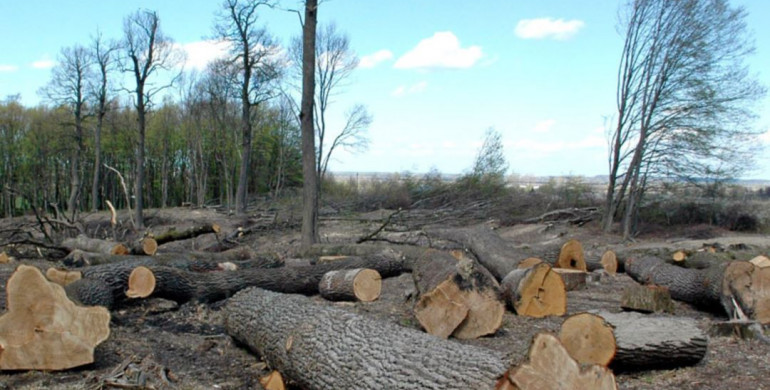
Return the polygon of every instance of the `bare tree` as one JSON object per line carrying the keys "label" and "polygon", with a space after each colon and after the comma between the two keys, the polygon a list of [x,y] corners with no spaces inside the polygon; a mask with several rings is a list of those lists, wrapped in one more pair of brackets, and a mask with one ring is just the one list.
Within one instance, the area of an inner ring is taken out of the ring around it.
{"label": "bare tree", "polygon": [[301,245],[305,250],[318,241],[318,180],[316,166],[315,135],[313,108],[315,92],[316,36],[318,0],[305,0],[304,21],[303,26],[302,93],[300,111],[300,122],[302,137],[303,187],[303,217],[301,233],[302,238]]}
{"label": "bare tree", "polygon": [[764,94],[764,90],[748,71],[743,59],[754,50],[746,30],[744,9],[730,7],[727,0],[630,0],[626,5],[627,15],[623,23],[626,35],[618,73],[617,122],[610,138],[610,180],[606,201],[604,228],[609,231],[618,212],[622,210],[624,238],[630,238],[635,232],[635,222],[646,185],[651,176],[691,179],[719,174],[725,176],[736,175],[751,164],[751,153],[746,147],[757,133],[750,127],[753,118],[752,105]]}
{"label": "bare tree", "polygon": [[80,161],[85,152],[83,128],[83,122],[86,116],[87,82],[89,75],[91,63],[91,58],[87,49],[81,46],[75,46],[62,48],[57,66],[53,69],[51,81],[42,91],[45,96],[55,104],[67,107],[73,119],[75,148],[73,148],[70,160],[70,191],[67,206],[68,213],[71,220],[75,218],[81,195],[82,186]]}
{"label": "bare tree", "polygon": [[146,10],[139,10],[124,19],[123,29],[124,33],[122,47],[124,54],[121,65],[122,70],[130,73],[134,80],[135,86],[131,91],[134,95],[134,104],[137,112],[138,132],[138,139],[135,154],[136,162],[135,183],[134,187],[136,224],[136,228],[140,229],[144,227],[143,208],[143,196],[145,168],[145,157],[146,149],[145,145],[147,114],[153,98],[160,91],[171,86],[177,77],[173,77],[160,84],[152,84],[151,79],[160,79],[159,74],[165,71],[169,71],[182,60],[182,53],[175,49],[173,41],[161,31],[159,15],[154,11]]}
{"label": "bare tree", "polygon": [[90,49],[90,53],[97,70],[91,80],[89,89],[94,103],[93,109],[95,112],[96,122],[94,130],[94,161],[93,176],[91,192],[91,209],[94,211],[99,208],[100,199],[99,194],[102,151],[101,153],[101,136],[105,118],[108,109],[109,91],[108,82],[115,63],[115,51],[118,49],[116,43],[107,41],[103,38],[102,33],[98,32],[92,40]]}
{"label": "bare tree", "polygon": [[257,10],[261,5],[271,5],[270,1],[225,0],[222,6],[224,12],[220,16],[214,28],[216,37],[231,43],[232,58],[231,62],[239,71],[239,81],[240,88],[242,141],[241,164],[235,202],[237,215],[245,214],[247,201],[248,185],[248,169],[251,162],[252,140],[252,121],[256,106],[274,96],[272,85],[280,76],[279,68],[276,64],[277,44],[264,28],[260,28],[257,24],[258,17]]}

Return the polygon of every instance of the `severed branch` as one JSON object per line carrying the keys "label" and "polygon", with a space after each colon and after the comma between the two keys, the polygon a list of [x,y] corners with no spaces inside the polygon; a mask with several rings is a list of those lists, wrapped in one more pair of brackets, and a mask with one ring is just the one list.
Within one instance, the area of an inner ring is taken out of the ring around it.
{"label": "severed branch", "polygon": [[129,216],[133,227],[136,228],[136,224],[134,220],[133,215],[131,208],[130,198],[126,183],[122,174],[116,169],[110,166],[105,163],[104,167],[116,173],[119,179],[124,192],[124,194],[126,201],[126,205],[128,209]]}
{"label": "severed branch", "polygon": [[358,239],[355,243],[360,244],[369,240],[370,240],[380,233],[385,227],[389,225],[394,216],[399,214],[404,210],[400,207],[398,210],[390,214],[379,228],[367,235]]}

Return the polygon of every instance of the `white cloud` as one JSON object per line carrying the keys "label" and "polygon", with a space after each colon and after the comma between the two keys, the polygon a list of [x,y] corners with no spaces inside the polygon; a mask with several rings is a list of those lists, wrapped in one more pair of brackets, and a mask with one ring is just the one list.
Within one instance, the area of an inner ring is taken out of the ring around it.
{"label": "white cloud", "polygon": [[49,69],[55,66],[56,62],[52,60],[46,55],[41,59],[37,61],[31,62],[31,66],[36,69]]}
{"label": "white cloud", "polygon": [[364,56],[360,59],[359,68],[373,68],[381,62],[389,60],[393,58],[393,53],[389,50],[384,49],[376,52],[370,55]]}
{"label": "white cloud", "polygon": [[417,83],[410,86],[400,86],[395,89],[391,94],[393,96],[398,97],[410,94],[414,94],[422,92],[427,88],[428,82],[422,81]]}
{"label": "white cloud", "polygon": [[770,144],[770,130],[769,130],[764,133],[760,135],[759,134],[759,138],[763,143]]}
{"label": "white cloud", "polygon": [[202,70],[211,62],[217,59],[225,57],[228,53],[230,46],[229,42],[214,40],[204,40],[178,45],[178,47],[186,53],[186,67]]}
{"label": "white cloud", "polygon": [[0,64],[0,72],[14,72],[18,70],[18,66],[5,64]]}
{"label": "white cloud", "polygon": [[554,119],[549,119],[538,122],[531,131],[538,133],[545,133],[549,132],[556,122]]}
{"label": "white cloud", "polygon": [[475,65],[482,56],[482,50],[480,46],[471,46],[466,48],[462,48],[458,39],[452,32],[437,32],[431,37],[420,41],[417,46],[399,58],[394,65],[395,68],[406,69],[459,68],[457,69],[469,68]]}
{"label": "white cloud", "polygon": [[528,19],[520,20],[517,24],[515,31],[516,36],[525,39],[544,39],[567,40],[576,34],[585,24],[582,20],[572,20],[566,21],[563,19],[541,18],[536,19]]}

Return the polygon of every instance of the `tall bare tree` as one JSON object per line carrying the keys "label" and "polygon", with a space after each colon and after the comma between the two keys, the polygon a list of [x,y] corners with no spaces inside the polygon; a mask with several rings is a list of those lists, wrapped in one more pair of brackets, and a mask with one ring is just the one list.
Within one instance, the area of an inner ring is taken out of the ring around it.
{"label": "tall bare tree", "polygon": [[609,230],[616,215],[622,210],[623,237],[630,238],[635,232],[635,222],[647,182],[651,176],[691,179],[713,175],[734,176],[751,164],[752,156],[747,147],[758,133],[750,126],[754,116],[752,106],[764,93],[764,89],[749,72],[743,60],[754,48],[746,30],[744,9],[731,7],[727,0],[629,0],[625,6],[626,15],[622,23],[625,30],[625,41],[618,72],[617,107],[617,122],[610,138],[610,181],[606,201],[604,228]]}
{"label": "tall bare tree", "polygon": [[93,61],[96,67],[96,71],[90,83],[90,94],[94,102],[93,109],[95,112],[96,122],[94,130],[94,159],[93,176],[91,192],[91,209],[94,211],[98,209],[100,205],[100,198],[99,194],[101,165],[102,154],[101,149],[101,136],[105,118],[109,106],[108,102],[110,90],[108,83],[115,65],[117,47],[116,43],[105,40],[100,32],[91,41],[90,53]]}
{"label": "tall bare tree", "polygon": [[92,60],[87,49],[82,46],[64,47],[60,53],[57,65],[53,68],[51,81],[43,90],[44,95],[55,104],[67,107],[73,119],[74,137],[75,146],[72,150],[70,160],[70,190],[67,205],[67,209],[70,219],[75,219],[81,196],[82,185],[80,161],[85,152],[84,136],[83,132],[84,120],[86,116],[87,82],[89,75]]}
{"label": "tall bare tree", "polygon": [[303,26],[302,93],[299,117],[302,137],[303,189],[303,217],[301,233],[302,239],[301,244],[303,248],[308,248],[318,241],[318,180],[316,166],[315,135],[313,110],[315,93],[316,35],[318,0],[305,0],[304,19]]}
{"label": "tall bare tree", "polygon": [[145,170],[145,158],[146,148],[145,144],[147,115],[153,97],[162,90],[171,86],[176,77],[172,77],[159,84],[153,84],[151,80],[160,79],[159,74],[170,70],[182,60],[183,56],[174,46],[173,41],[163,33],[160,27],[160,19],[157,12],[148,10],[139,10],[124,19],[123,29],[124,35],[122,44],[123,48],[122,70],[130,73],[134,80],[135,86],[131,91],[134,95],[134,104],[137,113],[138,131],[138,139],[135,153],[136,167],[134,186],[135,206],[135,218],[136,228],[140,229],[144,227],[143,208],[143,201]]}
{"label": "tall bare tree", "polygon": [[242,139],[241,164],[236,195],[236,215],[245,215],[247,201],[249,177],[248,170],[251,162],[252,142],[252,124],[255,107],[276,95],[271,84],[280,77],[279,68],[276,64],[277,45],[273,37],[266,30],[257,25],[258,17],[257,11],[260,6],[272,4],[268,1],[225,0],[222,6],[223,11],[214,27],[217,38],[225,40],[231,44],[232,63],[239,71],[239,78],[241,106],[241,119]]}

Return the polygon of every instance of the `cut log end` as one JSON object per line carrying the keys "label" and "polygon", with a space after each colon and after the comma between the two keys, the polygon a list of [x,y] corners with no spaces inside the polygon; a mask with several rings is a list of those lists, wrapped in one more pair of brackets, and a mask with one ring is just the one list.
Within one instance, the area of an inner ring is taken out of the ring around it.
{"label": "cut log end", "polygon": [[505,278],[501,284],[503,295],[506,301],[518,314],[537,318],[552,315],[563,315],[566,311],[566,302],[567,302],[565,285],[560,275],[552,270],[548,264],[541,263],[527,269],[519,269],[512,271]]}
{"label": "cut log end", "polygon": [[131,252],[129,248],[123,244],[115,244],[110,251],[110,254],[115,255],[129,255]]}
{"label": "cut log end", "polygon": [[150,237],[145,237],[140,241],[141,249],[145,255],[149,255],[151,256],[156,254],[158,249],[158,244],[156,240]]}
{"label": "cut log end", "polygon": [[10,263],[11,259],[6,253],[7,252],[0,252],[0,264],[5,264]]}
{"label": "cut log end", "polygon": [[[760,268],[749,262],[737,261],[733,261],[727,267],[724,272],[723,284],[722,289],[723,296],[730,297],[734,300],[733,305],[740,307],[744,314],[764,325],[770,324],[770,267],[766,268]],[[727,308],[728,313],[733,313],[733,317],[740,318],[734,311]]]}
{"label": "cut log end", "polygon": [[427,333],[443,338],[448,338],[460,324],[464,321],[468,314],[469,310],[468,306],[462,303],[461,291],[453,280],[446,280],[440,284],[432,291],[422,294],[414,309],[415,316]]}
{"label": "cut log end", "polygon": [[149,296],[154,292],[156,285],[156,278],[152,271],[148,268],[143,266],[135,267],[129,276],[128,289],[125,294],[130,298],[145,298]]}
{"label": "cut log end", "polygon": [[606,250],[602,256],[600,262],[608,273],[612,275],[616,274],[618,269],[618,263],[617,256],[615,252],[611,250]]}
{"label": "cut log end", "polygon": [[109,337],[110,314],[108,310],[102,307],[79,307],[70,300],[61,286],[47,281],[40,271],[34,267],[21,265],[8,280],[7,289],[7,311],[0,319],[0,369],[17,370],[35,369],[42,370],[61,370],[92,363],[94,348]]}
{"label": "cut log end", "polygon": [[555,267],[559,268],[574,269],[583,271],[587,270],[582,244],[578,240],[571,239],[562,246],[557,262],[555,263]]}
{"label": "cut log end", "polygon": [[62,270],[51,267],[47,269],[46,274],[47,279],[52,282],[64,287],[82,278],[82,273],[77,271]]}
{"label": "cut log end", "polygon": [[615,337],[612,328],[602,317],[588,313],[581,313],[569,317],[563,323],[558,337],[571,356],[579,363],[584,364],[595,364],[603,366],[607,366],[615,356],[617,348]]}
{"label": "cut log end", "polygon": [[677,263],[683,262],[687,258],[687,254],[686,252],[682,250],[678,250],[672,254],[672,260]]}
{"label": "cut log end", "polygon": [[272,371],[271,373],[259,379],[260,383],[265,390],[285,390],[286,388],[284,380],[280,372],[276,371]]}
{"label": "cut log end", "polygon": [[530,348],[529,357],[529,362],[513,368],[508,372],[507,377],[515,389],[525,390],[556,389],[579,389],[616,390],[617,387],[614,376],[608,368],[593,364],[582,371],[579,365],[570,355],[556,336],[546,333],[536,335]]}
{"label": "cut log end", "polygon": [[751,263],[760,268],[765,268],[770,267],[770,258],[767,258],[769,257],[763,255],[759,255],[751,259],[750,262]]}
{"label": "cut log end", "polygon": [[212,231],[216,234],[222,233],[221,232],[221,226],[215,223],[214,222],[211,226]]}
{"label": "cut log end", "polygon": [[381,291],[381,276],[377,271],[370,269],[354,269],[350,270],[337,270],[328,272],[323,275],[319,284],[319,293],[325,298],[331,300],[355,300],[363,302],[370,302],[379,298]]}

